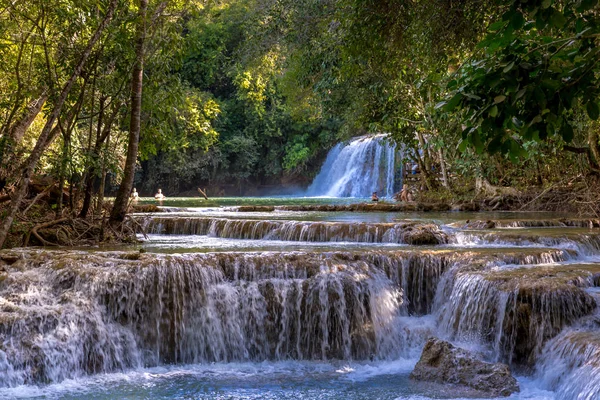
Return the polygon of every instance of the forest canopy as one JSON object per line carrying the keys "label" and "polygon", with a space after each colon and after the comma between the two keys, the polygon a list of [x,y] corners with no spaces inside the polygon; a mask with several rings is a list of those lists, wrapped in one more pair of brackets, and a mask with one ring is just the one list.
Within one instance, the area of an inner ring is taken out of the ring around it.
{"label": "forest canopy", "polygon": [[35,176],[51,177],[58,185],[57,216],[64,207],[63,191],[68,191],[70,211],[82,217],[101,212],[105,193],[118,194],[110,219],[123,220],[126,200],[134,186],[148,195],[158,187],[175,194],[207,187],[211,194],[259,194],[262,187],[304,188],[317,172],[328,150],[338,142],[365,133],[388,132],[404,149],[405,159],[421,166],[428,188],[439,184],[427,173],[439,166],[444,174],[441,185],[450,191],[479,179],[500,186],[545,185],[567,170],[574,176],[600,174],[599,122],[600,112],[600,8],[597,0],[420,0],[99,0],[0,0],[0,199],[11,202],[0,230],[0,246]]}

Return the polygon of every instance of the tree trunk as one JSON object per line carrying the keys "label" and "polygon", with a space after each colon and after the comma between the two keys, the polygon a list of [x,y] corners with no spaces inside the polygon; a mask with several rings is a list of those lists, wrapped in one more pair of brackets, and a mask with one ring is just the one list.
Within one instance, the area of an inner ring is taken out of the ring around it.
{"label": "tree trunk", "polygon": [[31,153],[25,162],[23,170],[20,184],[14,194],[6,216],[0,228],[0,248],[2,248],[9,232],[17,212],[26,194],[31,177],[39,160],[43,153],[56,137],[56,134],[52,135],[53,127],[60,114],[68,95],[87,62],[93,48],[112,19],[118,2],[118,0],[111,0],[111,1],[104,18],[89,41],[68,81],[65,84],[41,132],[36,144]]}
{"label": "tree trunk", "polygon": [[443,185],[446,189],[450,189],[449,179],[448,176],[446,166],[445,159],[442,148],[439,148],[438,152],[440,160],[440,165],[442,176],[442,181]]}
{"label": "tree trunk", "polygon": [[106,140],[105,153],[102,162],[101,180],[99,189],[98,194],[96,208],[96,214],[102,217],[103,213],[104,194],[105,190],[106,178],[107,173],[106,164],[106,159],[110,146],[110,128]]}
{"label": "tree trunk", "polygon": [[[112,125],[118,114],[121,106],[121,103],[116,103],[112,112],[105,123],[104,122],[104,114],[105,108],[104,99],[101,101],[100,110],[101,110],[98,121],[96,142],[91,152],[90,159],[94,161],[92,165],[88,167],[86,174],[87,177],[85,195],[82,209],[79,215],[80,218],[86,218],[90,208],[92,199],[94,178],[97,175],[93,172],[97,165],[97,162],[100,158],[100,152],[105,141],[109,137]],[[105,170],[104,162],[101,170]],[[104,127],[101,131],[102,122],[104,123]]]}
{"label": "tree trunk", "polygon": [[[417,130],[416,134],[419,142],[420,147],[423,152],[423,157],[418,157],[418,162],[420,165],[422,175],[426,186],[429,190],[433,190],[436,186],[434,181],[431,175],[432,173],[432,169],[431,160],[427,144],[423,137],[422,133]],[[418,156],[418,149],[417,154]]]}
{"label": "tree trunk", "polygon": [[589,162],[592,165],[600,165],[600,147],[598,141],[598,136],[597,127],[593,124],[589,127],[588,136],[588,141],[590,150],[594,163]]}
{"label": "tree trunk", "polygon": [[143,81],[144,53],[144,49],[146,34],[146,16],[148,0],[139,0],[139,19],[137,27],[135,49],[136,47],[136,59],[132,74],[131,93],[131,107],[129,137],[128,149],[123,178],[119,188],[111,214],[110,219],[111,222],[121,222],[125,219],[129,198],[132,191],[138,152],[141,122],[141,108]]}
{"label": "tree trunk", "polygon": [[22,140],[26,131],[31,125],[41,110],[43,106],[48,98],[48,95],[45,91],[40,97],[31,102],[24,113],[21,118],[12,125],[9,129],[8,134],[11,139],[15,144],[19,144]]}
{"label": "tree trunk", "polygon": [[[98,153],[102,143],[99,143],[101,132],[100,132],[104,116],[105,108],[105,98],[100,99],[98,118],[96,132],[96,142],[92,150],[92,132],[91,127],[89,133],[87,154],[87,167],[84,174],[83,186],[85,190],[83,204],[78,218],[86,218],[91,204],[95,174],[95,170],[98,159]],[[90,117],[90,127],[94,118]]]}

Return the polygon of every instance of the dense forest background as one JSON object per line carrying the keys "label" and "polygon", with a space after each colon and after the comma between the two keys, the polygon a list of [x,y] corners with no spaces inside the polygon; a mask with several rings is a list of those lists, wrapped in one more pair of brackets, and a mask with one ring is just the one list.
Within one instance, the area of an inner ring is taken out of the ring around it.
{"label": "dense forest background", "polygon": [[[123,219],[126,199],[134,186],[143,194],[152,194],[158,186],[171,195],[207,187],[209,195],[262,193],[270,188],[305,187],[315,176],[328,150],[337,142],[366,133],[387,132],[405,148],[405,158],[420,165],[428,189],[441,188],[451,194],[489,187],[514,188],[568,184],[600,173],[599,123],[600,65],[600,14],[598,0],[221,0],[0,0],[0,201],[11,201],[5,222],[16,215],[32,181],[49,178],[58,185],[57,216],[62,212],[67,194],[70,211],[81,216],[101,212],[104,193],[118,193],[112,220]],[[433,177],[431,171],[441,171],[442,177]]]}

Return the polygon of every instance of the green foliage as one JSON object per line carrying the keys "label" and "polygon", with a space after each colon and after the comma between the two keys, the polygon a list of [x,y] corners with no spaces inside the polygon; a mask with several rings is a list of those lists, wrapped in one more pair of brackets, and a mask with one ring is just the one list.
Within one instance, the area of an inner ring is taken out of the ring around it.
{"label": "green foliage", "polygon": [[514,1],[498,21],[489,26],[490,33],[478,46],[483,52],[465,63],[458,74],[447,86],[453,93],[438,106],[448,112],[458,111],[465,124],[460,148],[470,145],[479,153],[484,152],[507,154],[514,160],[528,156],[527,143],[531,141],[559,140],[569,143],[575,138],[577,116],[584,111],[591,120],[599,118],[600,76],[600,16],[597,10],[598,1],[594,0],[556,2],[551,0],[539,1]]}

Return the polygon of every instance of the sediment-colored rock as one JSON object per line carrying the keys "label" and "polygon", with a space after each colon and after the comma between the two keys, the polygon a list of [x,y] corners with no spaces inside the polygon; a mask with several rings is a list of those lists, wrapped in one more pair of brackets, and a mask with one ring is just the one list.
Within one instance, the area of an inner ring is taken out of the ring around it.
{"label": "sediment-colored rock", "polygon": [[232,209],[238,212],[271,212],[275,211],[275,206],[262,206],[253,205],[249,206],[241,206],[235,207]]}
{"label": "sediment-colored rock", "polygon": [[452,384],[465,386],[491,397],[508,396],[515,392],[519,392],[519,387],[516,380],[511,374],[508,365],[500,363],[489,363],[482,361],[469,351],[456,347],[450,343],[436,338],[430,338],[425,345],[420,359],[410,376],[413,380]]}

